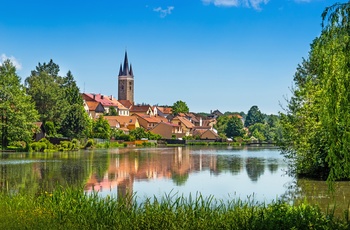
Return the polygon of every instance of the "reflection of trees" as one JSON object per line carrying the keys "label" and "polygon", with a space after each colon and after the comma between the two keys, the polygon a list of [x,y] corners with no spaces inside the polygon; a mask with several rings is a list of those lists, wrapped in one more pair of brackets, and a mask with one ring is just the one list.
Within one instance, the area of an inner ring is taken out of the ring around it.
{"label": "reflection of trees", "polygon": [[247,173],[249,177],[252,181],[256,182],[260,176],[264,174],[264,170],[265,168],[264,163],[264,159],[260,158],[247,158],[246,161],[246,167]]}
{"label": "reflection of trees", "polygon": [[334,207],[335,207],[334,213],[337,217],[342,218],[344,217],[344,212],[349,210],[350,201],[349,203],[350,191],[350,181],[341,181],[335,182],[334,187],[335,188],[334,193],[331,192],[326,181],[313,180],[305,179],[297,179],[296,183],[297,187],[296,197],[294,201],[296,204],[304,202],[305,200],[310,204],[315,204],[319,206],[323,212],[332,212]]}
{"label": "reflection of trees", "polygon": [[63,153],[35,153],[13,154],[0,164],[0,191],[5,192],[24,192],[28,194],[36,194],[42,191],[52,191],[57,185],[68,186],[81,186],[89,174],[89,161],[86,162],[85,155],[77,152]]}
{"label": "reflection of trees", "polygon": [[243,164],[243,160],[241,157],[237,156],[227,155],[229,156],[224,155],[220,155],[218,156],[217,157],[217,172],[220,173],[223,171],[229,171],[233,174],[235,175],[239,174],[242,170]]}
{"label": "reflection of trees", "polygon": [[188,173],[184,174],[180,175],[182,174],[178,174],[174,173],[172,175],[172,179],[177,186],[180,186],[185,184],[189,176],[189,174]]}
{"label": "reflection of trees", "polygon": [[275,160],[270,160],[269,159],[268,164],[267,166],[269,170],[272,174],[276,172],[277,172],[278,168],[278,162]]}

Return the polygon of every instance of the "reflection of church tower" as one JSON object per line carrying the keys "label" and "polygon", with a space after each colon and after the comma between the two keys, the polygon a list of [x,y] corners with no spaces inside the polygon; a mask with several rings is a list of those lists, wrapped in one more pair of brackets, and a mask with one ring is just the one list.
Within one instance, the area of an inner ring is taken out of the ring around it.
{"label": "reflection of church tower", "polygon": [[132,66],[129,67],[128,61],[127,52],[125,52],[124,65],[121,64],[120,67],[118,78],[118,100],[129,100],[133,105],[134,101],[134,77],[133,73]]}

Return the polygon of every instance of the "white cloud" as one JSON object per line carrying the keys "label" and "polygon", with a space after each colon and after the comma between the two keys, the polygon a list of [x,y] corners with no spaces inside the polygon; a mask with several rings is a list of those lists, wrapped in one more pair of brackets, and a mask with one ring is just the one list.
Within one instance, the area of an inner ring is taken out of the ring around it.
{"label": "white cloud", "polygon": [[169,6],[165,9],[161,8],[163,7],[154,8],[153,11],[160,13],[160,17],[163,18],[172,13],[172,10],[174,10],[174,6]]}
{"label": "white cloud", "polygon": [[265,5],[270,1],[268,0],[202,0],[203,3],[208,5],[209,4],[214,4],[215,6],[232,7],[237,7],[241,6],[250,8],[251,7],[255,9],[256,10],[261,10],[261,4],[265,4]]}
{"label": "white cloud", "polygon": [[16,68],[18,70],[22,69],[22,65],[21,64],[15,57],[11,56],[12,57],[7,57],[6,54],[1,54],[0,59],[0,66],[5,60],[9,59]]}

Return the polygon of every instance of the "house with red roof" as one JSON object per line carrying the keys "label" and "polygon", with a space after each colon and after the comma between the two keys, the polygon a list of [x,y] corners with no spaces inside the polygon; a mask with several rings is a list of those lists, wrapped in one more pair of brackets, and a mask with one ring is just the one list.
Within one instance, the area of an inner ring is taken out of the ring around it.
{"label": "house with red roof", "polygon": [[187,136],[191,135],[192,131],[192,130],[194,126],[187,118],[179,116],[176,116],[176,117],[172,119],[171,123],[178,125],[179,125],[181,132],[186,136]]}
{"label": "house with red roof", "polygon": [[163,137],[161,138],[167,139],[171,139],[173,136],[173,134],[179,134],[181,133],[180,126],[172,123],[164,122],[160,122],[162,123],[158,123],[157,125],[150,129],[150,133],[151,132],[155,134],[158,134]]}
{"label": "house with red roof", "polygon": [[153,116],[142,114],[136,114],[136,117],[137,115],[141,127],[142,127],[147,130],[151,129],[160,123],[167,123],[168,121],[167,119],[163,117]]}
{"label": "house with red roof", "polygon": [[101,103],[96,101],[85,101],[85,103],[88,109],[88,111],[87,111],[90,118],[95,119],[97,118],[104,113],[105,110]]}
{"label": "house with red roof", "polygon": [[104,113],[109,113],[111,107],[114,107],[117,112],[119,116],[129,116],[129,109],[127,108],[115,98],[111,95],[112,96],[108,96],[100,94],[83,93],[82,96],[83,100],[87,102],[100,102],[104,109]]}
{"label": "house with red roof", "polygon": [[135,114],[142,115],[147,115],[151,116],[155,115],[153,113],[152,107],[149,105],[133,105],[130,110],[130,114],[133,115],[137,115]]}

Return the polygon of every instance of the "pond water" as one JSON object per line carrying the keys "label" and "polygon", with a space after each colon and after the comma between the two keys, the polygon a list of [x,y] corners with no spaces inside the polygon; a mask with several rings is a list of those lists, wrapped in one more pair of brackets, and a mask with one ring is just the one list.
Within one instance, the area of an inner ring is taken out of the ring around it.
{"label": "pond water", "polygon": [[0,153],[0,191],[10,193],[23,192],[34,194],[44,191],[52,191],[57,186],[64,186],[83,187],[88,192],[97,191],[103,196],[123,197],[127,194],[134,194],[137,201],[142,201],[147,197],[155,197],[160,198],[166,195],[186,196],[200,194],[205,197],[212,196],[217,199],[226,200],[236,198],[247,199],[269,203],[274,200],[285,198],[292,202],[296,202],[306,199],[312,203],[319,203],[325,210],[335,203],[343,210],[348,209],[348,199],[350,195],[350,182],[341,182],[336,184],[337,190],[335,196],[329,195],[326,183],[321,181],[303,180],[297,180],[286,174],[287,166],[279,150],[275,148],[267,148],[247,147],[243,148],[223,147],[174,147],[170,148],[128,148],[57,153]]}

